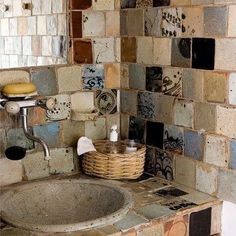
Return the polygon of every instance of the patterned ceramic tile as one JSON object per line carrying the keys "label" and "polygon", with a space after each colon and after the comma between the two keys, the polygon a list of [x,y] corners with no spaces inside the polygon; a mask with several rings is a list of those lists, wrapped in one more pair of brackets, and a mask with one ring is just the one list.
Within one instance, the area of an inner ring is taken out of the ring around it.
{"label": "patterned ceramic tile", "polygon": [[113,62],[115,62],[115,42],[114,38],[96,38],[98,39],[94,39],[93,41],[94,57],[95,63]]}
{"label": "patterned ceramic tile", "polygon": [[128,136],[130,140],[131,139],[137,140],[137,142],[144,143],[145,124],[146,124],[144,120],[133,116],[131,116],[129,120],[129,132]]}
{"label": "patterned ceramic tile", "polygon": [[54,108],[51,110],[47,110],[46,113],[46,120],[49,121],[55,121],[67,119],[70,119],[71,107],[71,105],[70,96],[65,94],[60,94],[62,95],[57,95],[52,97],[54,98],[56,103]]}
{"label": "patterned ceramic tile", "polygon": [[157,147],[161,149],[163,148],[163,139],[164,129],[164,125],[163,123],[147,121],[146,128],[146,144],[152,146]]}
{"label": "patterned ceramic tile", "polygon": [[145,10],[145,16],[144,14],[145,24],[145,35],[148,36],[161,36],[161,23],[162,13],[160,9],[156,8],[149,8]]}
{"label": "patterned ceramic tile", "polygon": [[146,153],[145,164],[145,168],[144,166],[145,171],[151,174],[156,175],[155,166],[156,168],[156,149],[152,147],[147,146]]}
{"label": "patterned ceramic tile", "polygon": [[158,196],[164,197],[168,198],[166,197],[179,197],[187,194],[186,192],[182,191],[182,190],[172,186],[171,187],[167,187],[156,191],[152,194],[154,194]]}
{"label": "patterned ceramic tile", "polygon": [[155,167],[156,175],[158,176],[172,181],[174,178],[174,160],[172,154],[170,154],[159,149],[157,149],[156,156],[156,169]]}
{"label": "patterned ceramic tile", "polygon": [[100,89],[104,88],[104,69],[103,65],[85,65],[82,69],[83,89]]}
{"label": "patterned ceramic tile", "polygon": [[183,69],[177,68],[163,68],[163,89],[162,89],[164,94],[174,96],[182,96],[182,77]]}
{"label": "patterned ceramic tile", "polygon": [[162,11],[162,22],[161,26],[162,34],[163,37],[177,37],[181,36],[182,32],[182,17],[181,19],[182,13],[182,8],[164,8]]}
{"label": "patterned ceramic tile", "polygon": [[153,0],[136,0],[136,8],[148,7],[152,7],[153,5]]}
{"label": "patterned ceramic tile", "polygon": [[138,95],[138,116],[145,119],[153,119],[154,117],[154,110],[155,106],[153,97],[154,99],[153,93],[143,92],[139,92]]}
{"label": "patterned ceramic tile", "polygon": [[172,53],[171,64],[172,66],[181,67],[187,67],[187,68],[191,67],[191,39],[189,38],[173,38],[172,41]]}
{"label": "patterned ceramic tile", "polygon": [[96,105],[99,110],[101,115],[109,114],[113,114],[117,112],[117,90],[112,89],[110,90],[98,90],[96,93]]}
{"label": "patterned ceramic tile", "polygon": [[121,0],[121,6],[122,10],[124,8],[135,8],[136,6],[136,0]]}
{"label": "patterned ceramic tile", "polygon": [[184,153],[183,152],[184,143],[183,136],[184,136],[183,132],[183,128],[181,127],[170,125],[165,125],[164,130],[164,149],[168,151],[170,151],[180,154]]}
{"label": "patterned ceramic tile", "polygon": [[146,67],[146,90],[153,92],[162,92],[162,87],[163,83],[162,78],[163,69],[160,67]]}
{"label": "patterned ceramic tile", "polygon": [[177,199],[166,201],[161,203],[161,205],[168,207],[169,209],[174,211],[178,211],[194,207],[194,206],[198,206],[194,203],[186,200],[185,199],[177,198]]}

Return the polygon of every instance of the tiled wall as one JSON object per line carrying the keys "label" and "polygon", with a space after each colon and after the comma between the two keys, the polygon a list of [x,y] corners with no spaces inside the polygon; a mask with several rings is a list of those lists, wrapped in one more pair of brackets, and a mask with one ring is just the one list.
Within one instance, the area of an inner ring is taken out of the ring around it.
{"label": "tiled wall", "polygon": [[236,202],[236,174],[235,170],[236,150],[236,75],[234,71],[236,67],[235,47],[236,48],[235,18],[236,6],[230,4],[236,1],[226,1],[172,0],[154,1],[123,0],[121,4],[121,101],[121,122],[122,136],[137,139],[148,145],[146,165],[146,171],[159,176],[176,181],[199,190],[219,197],[229,201]]}
{"label": "tiled wall", "polygon": [[19,0],[0,0],[0,7],[6,6],[5,12],[0,11],[0,68],[12,68],[30,66],[38,66],[54,64],[66,64],[67,38],[67,22],[66,17],[67,7],[66,0],[51,0],[47,1],[35,0],[29,0],[25,1]]}
{"label": "tiled wall", "polygon": [[[93,139],[105,139],[110,131],[111,124],[120,124],[119,103],[120,71],[120,30],[119,23],[120,21],[119,2],[113,0],[105,1],[71,0],[70,8],[68,16],[70,19],[69,59],[68,66],[34,67],[10,71],[8,70],[0,71],[0,87],[9,82],[32,81],[36,86],[39,94],[45,96],[52,96],[56,98],[56,107],[51,111],[45,111],[40,108],[30,109],[29,122],[32,127],[32,132],[39,137],[43,138],[50,146],[52,154],[52,158],[49,162],[44,160],[41,148],[38,144],[35,144],[25,138],[18,118],[10,116],[3,110],[0,111],[0,159],[0,185],[4,185],[20,181],[23,179],[32,179],[39,178],[54,174],[69,172],[77,169],[77,157],[71,148],[76,146],[76,142],[80,136],[86,136]],[[27,156],[21,161],[10,161],[4,158],[4,151],[8,146],[17,145],[25,147],[29,150]],[[58,0],[47,1],[53,4],[65,2]],[[32,5],[41,2],[45,2],[33,0]]]}

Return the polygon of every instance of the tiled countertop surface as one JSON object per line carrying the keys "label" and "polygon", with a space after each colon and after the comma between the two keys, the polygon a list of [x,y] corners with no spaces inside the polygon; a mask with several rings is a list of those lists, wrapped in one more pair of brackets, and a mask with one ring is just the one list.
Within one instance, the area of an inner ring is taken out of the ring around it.
{"label": "tiled countertop surface", "polygon": [[[176,183],[164,180],[156,177],[150,178],[144,177],[134,181],[109,181],[117,185],[121,186],[127,189],[132,193],[134,200],[134,207],[126,216],[112,225],[108,225],[103,227],[85,231],[66,233],[57,233],[57,235],[84,236],[101,236],[108,235],[117,236],[121,235],[132,236],[165,236],[184,236],[191,235],[195,236],[194,229],[195,225],[201,224],[203,230],[201,236],[214,235],[218,235],[220,232],[220,218],[221,202],[216,198]],[[14,228],[2,222],[0,234],[2,236],[10,236],[14,235],[18,236],[39,235],[56,235],[54,234],[36,233]],[[80,175],[80,178],[88,178],[90,177]],[[78,175],[68,177],[71,178],[78,178]],[[66,178],[64,177],[56,177],[59,178]]]}

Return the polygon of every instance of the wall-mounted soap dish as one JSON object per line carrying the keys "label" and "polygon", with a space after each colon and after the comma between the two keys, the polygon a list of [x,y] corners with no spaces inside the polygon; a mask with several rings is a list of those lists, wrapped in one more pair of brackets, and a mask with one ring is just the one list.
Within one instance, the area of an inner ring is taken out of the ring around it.
{"label": "wall-mounted soap dish", "polygon": [[83,111],[75,110],[71,110],[71,119],[75,121],[91,121],[96,120],[99,114],[99,110],[96,108],[95,108],[90,111]]}

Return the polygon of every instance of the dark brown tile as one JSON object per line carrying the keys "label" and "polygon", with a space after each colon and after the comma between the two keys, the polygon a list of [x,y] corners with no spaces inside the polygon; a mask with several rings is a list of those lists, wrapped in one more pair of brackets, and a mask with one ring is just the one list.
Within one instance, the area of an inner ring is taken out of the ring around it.
{"label": "dark brown tile", "polygon": [[136,51],[137,47],[136,42],[136,38],[134,37],[123,37],[121,41],[121,58],[122,62],[136,62]]}
{"label": "dark brown tile", "polygon": [[92,0],[71,0],[71,9],[74,10],[84,10],[90,8],[92,5]]}
{"label": "dark brown tile", "polygon": [[93,63],[92,50],[92,44],[90,40],[74,40],[73,45],[73,54],[74,62],[77,63]]}
{"label": "dark brown tile", "polygon": [[75,12],[71,12],[71,19],[72,33],[72,37],[75,38],[81,38],[82,36],[82,12],[80,11],[73,11]]}

